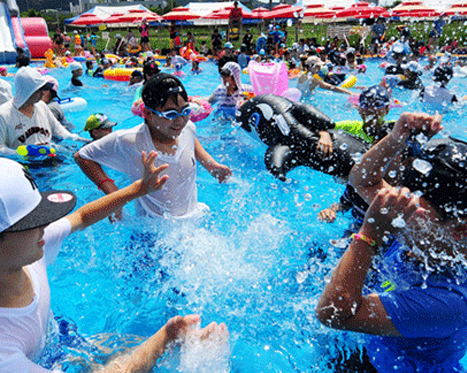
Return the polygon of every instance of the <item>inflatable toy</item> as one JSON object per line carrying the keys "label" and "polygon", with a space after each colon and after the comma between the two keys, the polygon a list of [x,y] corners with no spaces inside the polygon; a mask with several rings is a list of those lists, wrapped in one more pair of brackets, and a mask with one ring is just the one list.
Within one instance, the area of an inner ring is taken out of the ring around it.
{"label": "inflatable toy", "polygon": [[190,118],[193,122],[198,122],[205,119],[206,118],[210,115],[213,110],[211,106],[208,101],[207,101],[203,98],[199,96],[190,96],[189,95],[188,100],[191,104],[193,109]]}
{"label": "inflatable toy", "polygon": [[352,75],[348,77],[344,80],[344,82],[340,84],[341,87],[346,89],[354,87],[357,81],[357,78],[354,76]]}
{"label": "inflatable toy", "polygon": [[56,152],[54,148],[52,147],[47,146],[43,145],[37,145],[32,144],[28,145],[22,145],[17,148],[17,153],[23,157],[28,159],[31,157],[37,158],[54,157],[56,156]]}
{"label": "inflatable toy", "polygon": [[112,54],[105,54],[105,58],[109,59],[112,63],[115,63],[120,62],[121,58],[119,56]]}
{"label": "inflatable toy", "polygon": [[53,61],[54,55],[53,51],[52,49],[48,49],[45,53],[44,55],[46,59],[46,61],[43,66],[46,68],[54,68],[56,67]]}
{"label": "inflatable toy", "polygon": [[42,75],[44,75],[48,74],[50,70],[47,68],[43,67],[39,67],[37,68],[36,68],[38,72]]}
{"label": "inflatable toy", "polygon": [[65,57],[64,56],[61,60],[62,66],[64,67],[68,67],[69,63],[67,61]]}
{"label": "inflatable toy", "polygon": [[[104,78],[109,80],[120,81],[129,81],[132,73],[135,69],[136,68],[117,68],[113,69],[108,69],[104,71]],[[138,70],[142,71],[141,69]]]}
{"label": "inflatable toy", "polygon": [[73,98],[66,98],[58,100],[57,101],[60,105],[64,113],[71,112],[75,112],[80,111],[85,109],[87,105],[87,103],[85,99],[80,97],[77,97]]}
{"label": "inflatable toy", "polygon": [[[265,156],[265,163],[268,170],[276,177],[284,182],[287,172],[301,165],[306,166],[333,176],[347,177],[354,163],[354,159],[368,150],[369,145],[363,141],[343,131],[334,130],[334,122],[323,113],[313,106],[295,103],[288,99],[270,94],[257,96],[247,101],[236,111],[235,122],[255,138],[268,146]],[[316,148],[320,137],[318,131],[326,130],[330,133],[333,144],[333,155],[323,158]]]}
{"label": "inflatable toy", "polygon": [[139,46],[133,47],[129,46],[128,49],[128,53],[131,54],[138,54],[142,49],[141,45],[137,45]]}
{"label": "inflatable toy", "polygon": [[294,79],[298,77],[302,72],[300,69],[296,68],[297,69],[292,69],[288,70],[289,79]]}
{"label": "inflatable toy", "polygon": [[329,73],[325,78],[324,80],[323,77],[318,74],[313,74],[313,78],[321,80],[323,80],[328,83],[334,85],[338,85],[343,88],[347,88],[346,89],[354,87],[357,81],[356,77],[352,75],[348,77],[343,81],[341,81],[341,78],[337,76],[339,74]]}
{"label": "inflatable toy", "polygon": [[251,82],[255,94],[258,95],[272,93],[279,96],[289,97],[291,99],[298,101],[301,96],[301,92],[295,88],[289,89],[289,80],[287,68],[285,63],[259,63],[255,61],[249,61],[248,68]]}
{"label": "inflatable toy", "polygon": [[245,67],[242,71],[243,74],[248,75],[249,73],[248,67]]}
{"label": "inflatable toy", "polygon": [[80,62],[86,62],[87,60],[88,59],[84,56],[75,56],[74,59],[75,61]]}
{"label": "inflatable toy", "polygon": [[67,63],[71,63],[75,61],[73,57],[71,56],[67,56],[69,57],[65,57],[65,59]]}

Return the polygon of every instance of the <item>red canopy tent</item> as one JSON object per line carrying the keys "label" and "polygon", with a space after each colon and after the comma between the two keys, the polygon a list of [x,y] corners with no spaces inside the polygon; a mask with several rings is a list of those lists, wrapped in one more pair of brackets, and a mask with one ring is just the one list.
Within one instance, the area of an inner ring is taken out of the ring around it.
{"label": "red canopy tent", "polygon": [[347,18],[362,19],[382,17],[390,17],[390,14],[385,8],[377,6],[373,6],[366,2],[361,2],[354,4],[349,8],[342,10],[336,12],[336,18]]}
{"label": "red canopy tent", "polygon": [[295,18],[295,14],[300,13],[303,9],[303,7],[297,6],[292,6],[288,4],[280,4],[272,9],[272,10],[263,17],[265,19],[289,18]]}
{"label": "red canopy tent", "polygon": [[105,19],[105,23],[111,24],[114,23],[118,23],[117,21],[120,17],[124,15],[123,13],[115,13]]}
{"label": "red canopy tent", "polygon": [[[216,10],[209,14],[203,17],[203,18],[210,19],[229,19],[230,14],[231,10],[235,7],[232,6],[228,6],[228,7],[221,9]],[[242,17],[245,18],[253,18],[251,14],[246,12],[242,10]]]}
{"label": "red canopy tent", "polygon": [[439,12],[432,8],[423,5],[422,1],[415,0],[417,1],[408,1],[401,4],[392,9],[392,16],[407,17],[418,17],[416,18],[425,17],[436,17],[440,16],[440,12]]}
{"label": "red canopy tent", "polygon": [[305,18],[332,18],[336,15],[336,11],[325,7],[321,4],[310,4],[312,5],[307,5],[303,14],[304,19]]}
{"label": "red canopy tent", "polygon": [[190,11],[189,8],[182,7],[178,7],[173,9],[169,12],[163,15],[162,18],[167,21],[181,21],[197,19],[201,17],[201,16]]}
{"label": "red canopy tent", "polygon": [[267,8],[259,7],[254,9],[253,9],[251,13],[251,18],[256,19],[263,19],[264,17],[269,11]]}
{"label": "red canopy tent", "polygon": [[[125,23],[142,22],[144,18],[145,19],[149,22],[153,22],[162,21],[163,19],[162,17],[153,12],[137,9],[139,10],[130,10],[130,12],[123,15],[117,18],[114,23]],[[110,23],[107,21],[106,19],[106,23]]]}
{"label": "red canopy tent", "polygon": [[462,16],[467,15],[467,2],[462,2],[460,3],[456,3],[451,5],[451,8],[448,9],[444,11],[445,14],[451,16]]}
{"label": "red canopy tent", "polygon": [[90,25],[103,24],[104,20],[94,14],[87,13],[82,15],[71,23],[73,25]]}

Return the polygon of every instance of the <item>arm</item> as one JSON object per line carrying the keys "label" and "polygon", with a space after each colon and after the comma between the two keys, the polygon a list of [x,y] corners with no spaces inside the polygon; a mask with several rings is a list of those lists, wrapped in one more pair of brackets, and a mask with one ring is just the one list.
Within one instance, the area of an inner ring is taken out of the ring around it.
{"label": "arm", "polygon": [[353,94],[351,91],[341,87],[332,85],[325,82],[319,79],[312,77],[313,82],[321,88],[324,89],[341,93],[345,93],[346,94],[351,95]]}
{"label": "arm", "polygon": [[333,151],[332,146],[332,140],[330,135],[329,132],[325,131],[319,131],[320,138],[317,144],[316,149],[316,153],[321,153],[322,157],[324,158],[332,155]]}
{"label": "arm", "polygon": [[[142,178],[136,181],[127,187],[109,194],[97,200],[87,204],[66,217],[71,222],[71,233],[77,230],[81,230],[97,222],[118,211],[127,203],[135,199],[147,194],[161,189],[169,177],[166,175],[159,177],[161,172],[166,169],[169,165],[163,165],[157,168],[154,165],[154,161],[157,155],[153,150],[147,157],[145,152],[142,153],[142,161],[144,165],[144,173]],[[114,185],[109,182],[104,184]]]}
{"label": "arm", "polygon": [[210,154],[205,150],[197,138],[195,138],[195,156],[198,162],[202,163],[202,166],[206,168],[211,175],[218,179],[219,183],[224,181],[231,176],[232,172],[227,166],[221,164],[214,160]]}
{"label": "arm", "polygon": [[[421,212],[418,197],[412,195],[407,188],[398,189],[389,187],[391,189],[383,189],[376,195],[367,212],[364,223],[359,233],[374,240],[376,244],[374,247],[362,240],[354,238],[334,270],[330,281],[326,286],[317,306],[316,315],[320,322],[332,328],[349,330],[378,335],[401,336],[388,315],[378,295],[374,293],[369,295],[362,295],[365,279],[378,247],[382,245],[384,236],[387,231],[394,233],[395,229],[391,223],[402,212],[405,220],[409,221],[416,212]],[[381,208],[389,208],[389,214],[380,214]]]}
{"label": "arm", "polygon": [[318,214],[318,219],[321,221],[331,223],[335,221],[337,212],[346,211],[347,207],[343,204],[339,202],[332,204],[331,207],[321,210]]}
{"label": "arm", "polygon": [[371,148],[363,157],[361,162],[355,165],[350,174],[349,181],[356,189],[359,194],[369,203],[374,199],[379,190],[390,186],[383,178],[386,167],[396,155],[406,147],[406,140],[411,133],[418,133],[422,132],[429,138],[444,128],[441,124],[442,117],[439,115],[429,116],[428,114],[416,113],[403,113],[394,126],[393,130],[377,144]]}
{"label": "arm", "polygon": [[86,176],[102,190],[105,194],[109,194],[114,192],[118,190],[118,188],[105,172],[100,164],[94,161],[85,159],[81,157],[78,150],[74,155],[75,162],[76,162]]}

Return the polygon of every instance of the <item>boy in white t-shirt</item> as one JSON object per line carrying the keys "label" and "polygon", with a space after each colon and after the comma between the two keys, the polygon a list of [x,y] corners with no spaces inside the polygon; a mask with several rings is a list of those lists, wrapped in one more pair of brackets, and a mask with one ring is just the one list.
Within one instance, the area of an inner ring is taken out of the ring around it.
{"label": "boy in white t-shirt", "polygon": [[170,176],[165,188],[145,196],[137,201],[136,206],[138,213],[150,216],[162,216],[167,214],[173,217],[185,217],[198,216],[208,209],[206,205],[198,203],[196,181],[196,161],[200,162],[209,172],[221,182],[227,179],[231,174],[231,170],[226,166],[216,162],[202,146],[196,137],[196,127],[189,118],[191,111],[186,91],[180,80],[170,74],[160,73],[152,77],[144,86],[142,97],[145,107],[144,111],[145,123],[130,129],[117,131],[80,149],[75,155],[75,160],[87,176],[106,194],[116,192],[118,188],[102,169],[103,165],[124,173],[133,181],[141,178],[142,168],[136,161],[141,152],[155,150],[158,154],[157,162],[167,163],[169,167],[164,173]]}
{"label": "boy in white t-shirt", "polygon": [[446,86],[452,78],[454,74],[452,66],[446,65],[441,65],[436,68],[434,72],[433,79],[436,83],[428,86],[423,89],[420,94],[422,102],[431,106],[435,109],[441,109],[449,107],[453,103],[458,101],[458,99]]}
{"label": "boy in white t-shirt", "polygon": [[[160,189],[164,186],[169,177],[160,175],[167,165],[156,168],[154,164],[156,153],[152,152],[147,156],[143,152],[142,161],[144,170],[143,177],[127,187],[84,206],[69,215],[76,202],[74,194],[65,191],[39,192],[38,188],[31,176],[22,165],[6,158],[0,158],[0,168],[6,176],[0,178],[0,373],[20,372],[39,373],[51,372],[35,363],[40,356],[45,345],[47,328],[51,313],[50,308],[50,292],[46,267],[55,260],[62,242],[69,234],[87,227],[104,218],[131,200]],[[100,368],[99,372],[151,372],[156,362],[163,354],[168,344],[180,338],[193,325],[201,321],[198,315],[178,316],[169,320],[166,325],[146,341],[128,354],[123,355]],[[223,336],[228,336],[224,323],[218,326],[214,323],[200,331],[201,336],[215,332]]]}

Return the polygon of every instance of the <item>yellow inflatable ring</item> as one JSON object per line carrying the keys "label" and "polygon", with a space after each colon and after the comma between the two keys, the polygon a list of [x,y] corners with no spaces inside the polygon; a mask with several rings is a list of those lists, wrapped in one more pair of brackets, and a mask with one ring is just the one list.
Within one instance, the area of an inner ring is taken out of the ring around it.
{"label": "yellow inflatable ring", "polygon": [[340,85],[342,88],[346,88],[346,89],[354,87],[357,81],[357,78],[354,76],[352,75],[350,76],[344,80],[344,82]]}

